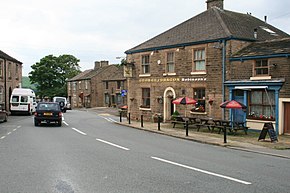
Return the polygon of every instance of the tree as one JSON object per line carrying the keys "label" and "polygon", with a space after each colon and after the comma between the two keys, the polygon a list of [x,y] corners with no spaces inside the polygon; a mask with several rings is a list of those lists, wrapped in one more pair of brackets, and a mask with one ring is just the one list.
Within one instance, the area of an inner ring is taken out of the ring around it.
{"label": "tree", "polygon": [[78,59],[71,55],[61,55],[58,57],[52,55],[48,55],[43,58],[38,62],[31,66],[32,70],[29,74],[29,77],[32,84],[36,84],[36,94],[41,97],[47,97],[51,98],[54,96],[67,96],[67,89],[66,80],[71,78],[75,76],[80,73],[79,59]]}

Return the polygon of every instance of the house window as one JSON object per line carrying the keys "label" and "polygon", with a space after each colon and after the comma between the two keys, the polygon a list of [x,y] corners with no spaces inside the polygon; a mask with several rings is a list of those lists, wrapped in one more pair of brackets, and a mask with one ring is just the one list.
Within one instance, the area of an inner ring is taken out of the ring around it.
{"label": "house window", "polygon": [[206,103],[205,102],[205,88],[195,88],[193,91],[194,95],[193,97],[197,102],[194,107],[191,111],[196,112],[205,112]]}
{"label": "house window", "polygon": [[76,91],[77,83],[75,82],[73,82],[73,91]]}
{"label": "house window", "polygon": [[3,75],[3,61],[0,61],[0,77],[4,76]]}
{"label": "house window", "polygon": [[149,59],[149,55],[146,55],[142,56],[142,65],[141,63],[142,67],[141,72],[142,74],[146,74],[150,73],[150,68]]}
{"label": "house window", "polygon": [[174,72],[174,52],[170,52],[168,53],[167,54],[167,59],[166,72],[170,73]]}
{"label": "house window", "polygon": [[105,104],[109,106],[110,106],[110,97],[108,93],[105,93]]}
{"label": "house window", "polygon": [[88,80],[85,80],[85,88],[87,91],[88,87]]}
{"label": "house window", "polygon": [[11,67],[12,63],[10,62],[9,61],[7,69],[8,73],[8,78],[11,78]]}
{"label": "house window", "polygon": [[194,61],[193,67],[193,71],[205,71],[205,49],[197,49],[199,50],[194,50],[194,57],[193,61]]}
{"label": "house window", "polygon": [[109,82],[107,80],[105,83],[105,89],[109,89]]}
{"label": "house window", "polygon": [[150,108],[150,88],[142,88],[142,103],[141,107],[146,108]]}
{"label": "house window", "polygon": [[255,76],[260,76],[269,75],[269,71],[268,60],[257,60],[256,59],[254,68]]}
{"label": "house window", "polygon": [[117,104],[122,104],[122,98],[121,94],[116,94]]}
{"label": "house window", "polygon": [[82,88],[81,83],[81,81],[78,82],[79,89],[81,89]]}
{"label": "house window", "polygon": [[247,118],[252,119],[270,120],[274,120],[275,118],[275,96],[274,91],[257,90],[253,90],[250,92],[249,107],[249,113]]}
{"label": "house window", "polygon": [[117,81],[117,89],[121,89],[121,81]]}
{"label": "house window", "polygon": [[3,89],[4,91],[3,86],[0,86],[0,103],[1,103],[5,102],[3,100],[4,97],[3,96]]}

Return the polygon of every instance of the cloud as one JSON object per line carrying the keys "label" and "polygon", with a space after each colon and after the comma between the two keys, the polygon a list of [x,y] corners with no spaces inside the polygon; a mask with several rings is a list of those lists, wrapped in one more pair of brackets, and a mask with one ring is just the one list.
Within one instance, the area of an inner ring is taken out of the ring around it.
{"label": "cloud", "polygon": [[[30,70],[30,66],[38,61],[47,55],[52,54],[57,56],[63,54],[71,54],[80,59],[80,64],[83,70],[94,67],[94,61],[101,60],[108,60],[112,63],[119,63],[115,56],[124,56],[125,51],[169,29],[194,16],[206,10],[206,5],[205,0],[181,0],[183,1],[170,0],[166,1],[162,0],[88,0],[41,0],[12,0],[1,2],[0,23],[5,27],[1,32],[0,40],[1,50],[23,62],[23,74],[27,75]],[[289,17],[281,15],[288,13],[289,2],[280,0],[272,1],[261,0],[251,1],[249,7],[249,1],[231,0],[225,0],[225,9],[236,11],[244,13],[249,12],[263,20],[264,15],[268,15],[268,20],[272,25],[276,26],[289,33],[290,28],[286,21]]]}

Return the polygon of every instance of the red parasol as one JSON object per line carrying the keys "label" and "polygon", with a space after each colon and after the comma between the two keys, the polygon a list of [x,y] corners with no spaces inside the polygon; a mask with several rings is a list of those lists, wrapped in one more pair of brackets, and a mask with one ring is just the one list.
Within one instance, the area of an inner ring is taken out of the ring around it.
{"label": "red parasol", "polygon": [[188,97],[180,97],[182,98],[178,98],[172,101],[173,104],[181,104],[185,105],[190,104],[195,104],[197,101],[195,99]]}
{"label": "red parasol", "polygon": [[[180,97],[182,98],[178,98],[172,101],[173,104],[179,104],[186,105],[191,104],[195,104],[198,102],[194,99],[189,97]],[[186,108],[185,110],[185,117],[186,115]]]}
{"label": "red parasol", "polygon": [[233,100],[229,101],[227,101],[221,104],[220,107],[222,108],[237,109],[246,109],[247,107],[243,104],[237,101]]}

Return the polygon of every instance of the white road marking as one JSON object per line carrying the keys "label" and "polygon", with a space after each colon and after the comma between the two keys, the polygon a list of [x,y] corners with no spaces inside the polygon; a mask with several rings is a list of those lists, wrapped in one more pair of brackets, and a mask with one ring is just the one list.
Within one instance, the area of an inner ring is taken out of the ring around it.
{"label": "white road marking", "polygon": [[83,135],[87,135],[87,134],[75,128],[72,128],[73,130]]}
{"label": "white road marking", "polygon": [[18,129],[13,129],[13,131],[16,131]]}
{"label": "white road marking", "polygon": [[7,136],[2,136],[0,139],[3,139]]}
{"label": "white road marking", "polygon": [[96,139],[96,140],[109,145],[119,148],[124,150],[128,151],[131,150],[125,147],[123,147],[119,145],[113,143],[100,139]]}
{"label": "white road marking", "polygon": [[8,132],[7,135],[10,135],[11,133],[12,132]]}
{"label": "white road marking", "polygon": [[62,122],[67,126],[69,126],[69,124],[64,121]]}
{"label": "white road marking", "polygon": [[247,185],[249,185],[253,183],[241,180],[227,176],[219,174],[204,170],[196,168],[181,164],[167,160],[161,158],[155,157],[150,157],[153,159],[163,162],[168,163],[173,165],[182,167],[188,169],[203,173],[214,176],[222,178],[233,181]]}
{"label": "white road marking", "polygon": [[17,128],[16,129],[22,128],[20,127],[22,126],[17,126]]}

